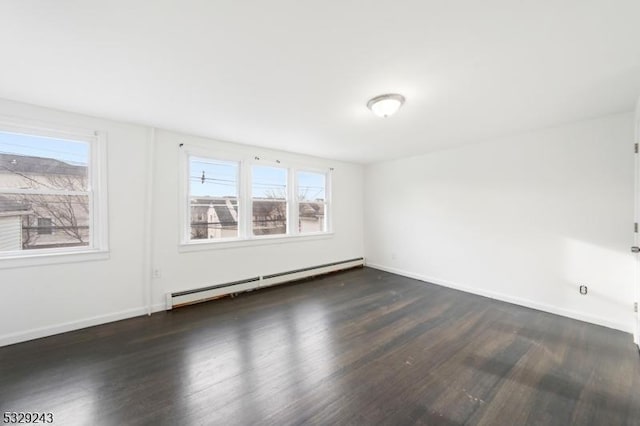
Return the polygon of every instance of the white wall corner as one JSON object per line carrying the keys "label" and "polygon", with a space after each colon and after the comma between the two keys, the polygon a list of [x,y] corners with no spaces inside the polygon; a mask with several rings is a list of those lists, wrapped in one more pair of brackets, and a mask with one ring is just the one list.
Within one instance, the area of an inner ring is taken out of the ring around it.
{"label": "white wall corner", "polygon": [[467,284],[463,284],[400,269],[379,264],[374,264],[368,263],[369,267],[429,283],[501,301],[537,310],[602,326],[631,333],[634,330],[632,324],[623,323],[611,321],[604,317],[590,315],[556,306],[545,304],[514,296],[486,290]]}

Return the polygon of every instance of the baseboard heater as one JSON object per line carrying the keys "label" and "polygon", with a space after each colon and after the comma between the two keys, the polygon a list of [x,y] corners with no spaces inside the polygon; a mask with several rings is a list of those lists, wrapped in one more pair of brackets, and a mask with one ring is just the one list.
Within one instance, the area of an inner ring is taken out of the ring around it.
{"label": "baseboard heater", "polygon": [[358,267],[364,266],[364,257],[331,263],[274,274],[253,277],[242,280],[200,288],[189,290],[174,292],[166,294],[166,309],[169,310],[178,307],[207,301],[228,295],[249,291],[319,275],[343,270]]}

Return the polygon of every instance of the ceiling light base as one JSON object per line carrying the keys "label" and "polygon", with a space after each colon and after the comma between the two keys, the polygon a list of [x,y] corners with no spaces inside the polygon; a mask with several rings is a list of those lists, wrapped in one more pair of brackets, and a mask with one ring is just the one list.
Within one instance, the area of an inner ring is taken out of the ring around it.
{"label": "ceiling light base", "polygon": [[385,118],[390,116],[396,113],[400,108],[404,104],[405,100],[404,96],[397,94],[383,94],[373,98],[367,102],[367,107],[377,116]]}

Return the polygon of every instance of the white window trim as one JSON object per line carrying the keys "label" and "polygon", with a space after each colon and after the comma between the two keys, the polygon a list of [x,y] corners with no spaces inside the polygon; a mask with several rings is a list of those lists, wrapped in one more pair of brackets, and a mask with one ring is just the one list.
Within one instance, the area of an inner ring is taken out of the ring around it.
{"label": "white window trim", "polygon": [[193,252],[224,249],[260,246],[265,245],[284,244],[300,242],[308,242],[334,238],[334,233],[311,233],[309,234],[287,235],[276,235],[260,236],[259,238],[245,239],[229,239],[213,241],[210,240],[196,241],[186,244],[180,244],[178,248],[178,252]]}
{"label": "white window trim", "polygon": [[[44,249],[0,252],[0,269],[99,260],[109,259],[108,233],[107,156],[106,132],[40,122],[20,118],[0,116],[0,131],[85,142],[89,144],[90,161],[87,191],[58,191],[62,193],[72,195],[78,193],[88,195],[91,205],[89,221],[90,225],[90,245],[86,247],[79,247]],[[6,192],[18,193],[23,191],[16,189],[12,189]]]}
{"label": "white window trim", "polygon": [[[321,169],[306,167],[299,167],[294,170],[295,173],[300,172],[305,172],[323,174],[325,175],[325,202],[324,200],[325,208],[325,227],[326,231],[314,233],[305,233],[299,235],[311,235],[333,233],[331,220],[332,218],[332,198],[331,194],[332,176],[332,168],[322,170]],[[298,180],[294,178],[296,186],[294,194],[298,195]],[[296,217],[296,224],[298,218],[299,208],[295,211]],[[296,197],[296,206],[298,205],[298,201]],[[298,231],[296,225],[296,233]]]}
{"label": "white window trim", "polygon": [[98,249],[88,249],[78,250],[66,249],[62,252],[53,252],[57,249],[43,249],[38,251],[46,251],[46,253],[41,253],[16,256],[8,256],[0,259],[0,269],[7,269],[28,267],[32,266],[49,265],[72,263],[90,261],[95,261],[106,260],[110,258],[110,254],[108,250]]}
{"label": "white window trim", "polygon": [[[178,252],[189,252],[228,248],[255,246],[319,240],[333,238],[334,234],[332,227],[332,205],[331,201],[332,169],[287,162],[273,161],[261,159],[244,154],[240,155],[223,151],[214,151],[202,147],[183,144],[179,147],[179,177],[181,184],[179,188],[179,217],[180,223],[178,241]],[[238,215],[238,238],[191,240],[190,217],[190,202],[189,161],[190,157],[223,161],[239,162],[239,171],[238,200],[239,204]],[[252,224],[252,198],[251,169],[255,165],[284,168],[287,172],[287,234],[269,235],[253,235]],[[297,225],[298,212],[297,187],[297,171],[325,174],[325,231],[312,233],[299,233]]]}
{"label": "white window trim", "polygon": [[[243,199],[241,200],[243,192],[243,179],[244,159],[238,156],[230,155],[226,153],[221,153],[213,155],[210,151],[198,147],[183,145],[179,147],[180,151],[179,160],[179,176],[178,178],[181,183],[179,190],[179,211],[180,229],[178,246],[213,243],[215,242],[208,240],[190,240],[190,192],[189,169],[189,158],[192,157],[239,163],[238,180],[239,178],[238,197],[239,207],[238,214],[239,218],[238,223],[238,235],[241,235],[242,229],[241,228],[244,223],[245,208]],[[217,243],[242,241],[242,238],[224,238],[216,241]]]}

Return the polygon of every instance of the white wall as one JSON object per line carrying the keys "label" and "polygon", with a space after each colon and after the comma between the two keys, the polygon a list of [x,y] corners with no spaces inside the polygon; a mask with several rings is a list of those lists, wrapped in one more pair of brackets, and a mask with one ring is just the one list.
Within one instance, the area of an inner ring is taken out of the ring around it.
{"label": "white wall", "polygon": [[23,104],[0,100],[0,115],[44,122],[62,126],[70,126],[107,132],[108,148],[109,227],[110,258],[106,260],[8,269],[0,269],[0,288],[3,303],[0,312],[0,345],[42,336],[79,327],[143,313],[144,295],[142,291],[143,229],[145,182],[145,149],[146,131],[143,127],[92,118],[45,109]]}
{"label": "white wall", "polygon": [[[0,267],[0,286],[3,302],[0,311],[0,345],[146,313],[148,296],[155,309],[161,309],[165,292],[228,281],[361,256],[365,250],[369,264],[441,284],[453,286],[629,331],[632,327],[633,259],[628,252],[632,239],[630,228],[633,218],[633,114],[623,114],[486,143],[366,167],[364,183],[361,166],[209,140],[162,130],[157,132],[153,162],[148,161],[148,128],[0,100],[0,115],[105,131],[108,137],[109,232],[110,256],[108,260],[4,269]],[[178,251],[178,143],[197,145],[333,168],[334,236],[326,239],[186,253]],[[152,267],[160,269],[161,277],[153,279],[150,297],[145,282],[145,220],[148,164],[154,164],[152,232]],[[589,294],[581,297],[576,289],[579,282],[589,285]],[[363,216],[366,234],[363,250]],[[361,195],[365,191],[364,215]]]}
{"label": "white wall", "polygon": [[[230,280],[362,256],[363,252],[362,241],[362,166],[288,154],[277,154],[290,160],[334,167],[334,237],[319,240],[190,253],[178,253],[178,141],[248,151],[260,155],[275,155],[272,151],[218,142],[158,130],[153,162],[148,161],[149,145],[149,128],[67,113],[4,100],[0,100],[0,116],[15,117],[46,122],[52,124],[107,132],[109,208],[109,232],[110,254],[108,260],[90,261],[16,268],[0,268],[0,289],[3,298],[0,313],[0,346],[65,331],[146,313],[149,299],[155,310],[162,309],[165,291]],[[147,182],[148,168],[153,163],[155,172],[152,241],[152,266],[160,269],[162,277],[153,280],[150,293],[145,281],[147,244],[145,238]]]}
{"label": "white wall", "polygon": [[[369,265],[436,283],[628,331],[633,327],[634,264],[628,249],[632,243],[634,158],[632,153],[634,125],[633,113],[627,113],[406,159],[369,165],[365,170],[365,253]],[[589,295],[580,296],[578,284],[588,285]]]}

